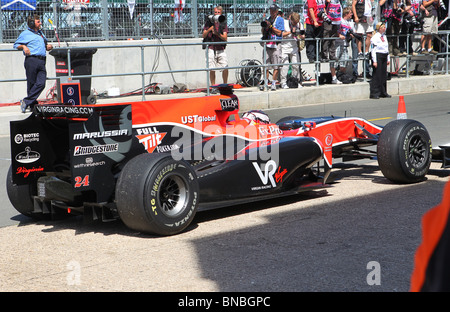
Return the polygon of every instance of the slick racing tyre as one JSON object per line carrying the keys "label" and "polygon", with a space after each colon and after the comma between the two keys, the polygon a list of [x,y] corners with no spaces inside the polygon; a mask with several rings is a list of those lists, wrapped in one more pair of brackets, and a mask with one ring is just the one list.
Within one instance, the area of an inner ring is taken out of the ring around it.
{"label": "slick racing tyre", "polygon": [[13,184],[12,177],[12,168],[10,165],[7,175],[7,179],[6,184],[8,197],[14,208],[20,213],[26,216],[31,217],[36,217],[32,213],[34,206],[32,195],[34,193],[31,185],[19,185]]}
{"label": "slick racing tyre", "polygon": [[379,166],[384,176],[391,181],[398,183],[415,183],[423,180],[429,169],[432,157],[431,151],[432,145],[430,137],[424,125],[414,120],[404,119],[389,122],[383,129],[379,137],[377,148],[377,153]]}
{"label": "slick racing tyre", "polygon": [[196,213],[199,200],[199,188],[195,172],[186,161],[175,161],[169,154],[141,154],[128,162],[123,169],[118,179],[116,187],[116,202],[119,215],[121,219],[128,227],[138,231],[160,235],[173,235],[181,232],[191,223]]}

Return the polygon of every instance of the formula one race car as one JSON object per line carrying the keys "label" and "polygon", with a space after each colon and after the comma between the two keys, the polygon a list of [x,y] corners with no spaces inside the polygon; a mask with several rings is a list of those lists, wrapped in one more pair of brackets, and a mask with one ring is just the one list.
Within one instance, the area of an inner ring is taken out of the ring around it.
{"label": "formula one race car", "polygon": [[[170,235],[183,231],[192,221],[197,211],[283,196],[321,187],[326,183],[335,157],[345,160],[377,157],[381,170],[387,179],[400,183],[410,183],[421,181],[427,173],[432,159],[432,144],[426,129],[420,122],[406,119],[393,121],[383,128],[361,118],[323,117],[314,118],[286,117],[273,124],[263,111],[251,111],[239,116],[239,101],[229,86],[222,86],[220,95],[192,98],[90,105],[37,105],[27,119],[10,122],[12,163],[7,178],[7,190],[10,201],[21,214],[36,218],[61,214],[83,214],[86,218],[103,220],[120,219],[130,228],[147,233]],[[377,146],[376,151],[370,151],[369,146]]]}

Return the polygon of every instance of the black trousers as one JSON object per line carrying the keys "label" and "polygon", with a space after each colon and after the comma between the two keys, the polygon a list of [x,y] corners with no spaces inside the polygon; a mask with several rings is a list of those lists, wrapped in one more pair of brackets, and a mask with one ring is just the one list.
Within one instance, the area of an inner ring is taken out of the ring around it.
{"label": "black trousers", "polygon": [[377,68],[373,67],[373,72],[372,79],[370,83],[370,96],[383,96],[387,95],[387,60],[388,54],[376,53],[377,64]]}
{"label": "black trousers", "polygon": [[[308,60],[313,61],[317,60],[316,59],[316,51],[317,43],[319,46],[319,54],[320,52],[320,45],[321,47],[320,41],[314,40],[306,40],[305,42],[306,54],[308,58]],[[314,39],[323,37],[323,26],[321,25],[317,28],[312,25],[308,24],[306,24],[306,29],[305,31],[306,39],[314,38]]]}
{"label": "black trousers", "polygon": [[32,107],[39,102],[36,101],[45,87],[47,74],[45,65],[46,61],[38,58],[29,56],[25,58],[24,66],[26,71],[27,85],[27,96],[23,100],[27,107]]}
{"label": "black trousers", "polygon": [[407,34],[409,34],[408,51],[409,54],[412,54],[414,52],[413,47],[412,40],[413,42],[414,27],[412,24],[405,21],[403,21],[401,28],[401,34],[404,35],[399,37],[399,45],[400,51],[404,51],[405,52],[407,51],[406,44],[408,40],[407,39]]}

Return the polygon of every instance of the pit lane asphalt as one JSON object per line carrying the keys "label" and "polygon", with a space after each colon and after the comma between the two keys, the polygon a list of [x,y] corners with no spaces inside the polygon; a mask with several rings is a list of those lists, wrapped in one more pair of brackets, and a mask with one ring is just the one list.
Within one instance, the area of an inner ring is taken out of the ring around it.
{"label": "pit lane asphalt", "polygon": [[[375,162],[337,164],[332,172],[336,181],[330,188],[309,192],[297,196],[199,213],[193,223],[186,232],[170,237],[157,237],[136,232],[127,228],[120,222],[84,224],[79,217],[59,221],[37,222],[14,214],[16,225],[0,227],[0,291],[214,291],[408,291],[413,261],[413,255],[420,240],[420,219],[422,214],[440,201],[443,185],[448,179],[449,171],[440,169],[434,162],[427,181],[412,185],[395,185],[384,179]],[[380,264],[381,285],[368,285],[367,278],[369,273],[368,264],[374,261]],[[3,191],[10,149],[1,149]],[[17,113],[18,107],[0,108],[0,115],[10,115],[6,118],[24,118],[23,114]],[[1,132],[1,146],[9,146],[9,137]],[[2,211],[8,203],[7,196],[3,193]]]}

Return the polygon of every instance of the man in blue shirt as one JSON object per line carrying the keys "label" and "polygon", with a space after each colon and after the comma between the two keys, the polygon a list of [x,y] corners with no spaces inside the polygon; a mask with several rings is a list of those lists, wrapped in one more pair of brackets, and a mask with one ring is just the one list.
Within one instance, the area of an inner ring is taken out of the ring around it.
{"label": "man in blue shirt", "polygon": [[[279,8],[276,4],[272,4],[269,9],[270,11],[270,15],[262,27],[263,40],[281,40],[284,29],[284,19],[278,14]],[[272,42],[267,42],[265,46],[266,46],[266,64],[281,64],[281,41],[274,41]],[[268,84],[269,70],[273,68],[271,90],[274,91],[276,90],[276,84],[280,65],[276,65],[267,67],[266,72],[266,80],[263,85],[260,86],[260,90],[264,90],[264,86]]]}
{"label": "man in blue shirt", "polygon": [[21,102],[21,108],[23,114],[28,107],[32,110],[35,104],[38,104],[37,99],[45,87],[47,75],[46,70],[46,52],[53,48],[41,31],[41,21],[38,15],[28,16],[27,23],[29,28],[21,33],[14,44],[13,48],[23,51],[25,58],[24,64],[27,80],[27,96]]}

